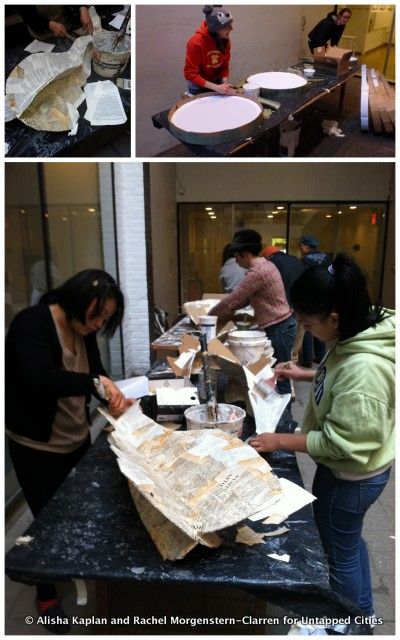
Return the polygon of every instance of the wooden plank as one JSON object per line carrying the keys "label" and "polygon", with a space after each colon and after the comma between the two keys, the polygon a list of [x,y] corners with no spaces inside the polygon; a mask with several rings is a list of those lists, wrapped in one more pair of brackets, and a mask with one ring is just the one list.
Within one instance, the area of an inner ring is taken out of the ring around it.
{"label": "wooden plank", "polygon": [[371,69],[367,69],[367,75],[369,90],[369,107],[374,131],[377,133],[382,133],[383,127],[381,119],[375,91],[375,87],[373,81],[371,73]]}

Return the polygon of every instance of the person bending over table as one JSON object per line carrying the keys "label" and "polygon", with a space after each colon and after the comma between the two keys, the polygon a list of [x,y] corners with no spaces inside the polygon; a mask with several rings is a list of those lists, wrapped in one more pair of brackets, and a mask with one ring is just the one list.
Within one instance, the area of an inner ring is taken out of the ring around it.
{"label": "person bending over table", "polygon": [[312,29],[308,35],[309,48],[312,54],[314,49],[315,48],[325,46],[325,48],[329,42],[331,46],[336,46],[340,40],[344,31],[346,25],[351,18],[352,12],[350,8],[342,8],[337,15],[335,11],[328,13],[326,18],[322,20]]}
{"label": "person bending over table", "polygon": [[[233,311],[245,306],[250,302],[255,311],[255,319],[260,329],[264,330],[271,343],[274,350],[274,357],[279,361],[290,360],[296,329],[296,322],[286,298],[284,286],[281,276],[277,267],[267,260],[259,256],[262,248],[261,236],[257,231],[250,229],[242,229],[235,234],[231,246],[232,251],[237,263],[248,271],[235,289],[210,310],[209,315],[227,316]],[[280,394],[291,393],[290,380],[278,380],[277,385]]]}
{"label": "person bending over table", "polygon": [[85,34],[93,34],[93,25],[88,10],[87,6],[73,5],[18,5],[16,8],[21,17],[24,21],[31,36],[39,40],[43,40],[54,37],[68,37],[68,30],[75,30],[80,27]]}
{"label": "person bending over table", "polygon": [[314,266],[304,271],[291,287],[291,300],[298,319],[311,333],[332,345],[316,372],[287,363],[276,366],[277,375],[292,380],[308,380],[313,383],[310,399],[304,415],[302,434],[263,434],[255,437],[249,442],[258,452],[272,452],[280,449],[307,453],[318,463],[311,493],[318,499],[313,503],[314,515],[324,549],[328,558],[331,588],[353,601],[368,617],[374,614],[368,551],[362,536],[363,521],[366,513],[382,492],[388,481],[395,453],[394,429],[395,376],[394,369],[395,347],[395,323],[394,312],[371,304],[365,276],[355,261],[345,254],[338,254],[328,270],[322,266]]}
{"label": "person bending over table", "polygon": [[184,68],[184,76],[188,83],[188,92],[193,95],[202,93],[208,90],[227,95],[234,95],[235,91],[229,83],[229,66],[231,46],[230,33],[233,29],[232,24],[232,15],[225,7],[206,5],[203,9],[205,19],[200,27],[187,43],[186,56]]}
{"label": "person bending over table", "polygon": [[[90,446],[89,417],[89,403],[92,395],[108,405],[109,411],[117,417],[131,404],[107,375],[102,363],[95,335],[101,331],[108,337],[112,336],[122,321],[124,309],[124,297],[117,284],[109,274],[97,269],[89,269],[76,274],[58,288],[44,295],[39,304],[25,309],[18,313],[11,323],[6,339],[5,350],[5,417],[10,453],[18,481],[35,518]],[[62,619],[66,617],[58,602],[54,584],[38,584],[36,604],[39,614]],[[45,627],[56,633],[66,633],[70,627],[64,623],[50,623]]]}

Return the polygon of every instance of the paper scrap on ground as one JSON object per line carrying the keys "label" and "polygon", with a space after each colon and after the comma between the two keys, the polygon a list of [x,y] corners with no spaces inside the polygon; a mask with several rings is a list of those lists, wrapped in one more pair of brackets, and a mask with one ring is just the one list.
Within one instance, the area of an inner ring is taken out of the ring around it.
{"label": "paper scrap on ground", "polygon": [[114,125],[123,124],[127,119],[122,103],[118,89],[114,83],[110,80],[105,80],[92,83],[86,84],[84,89],[86,97],[87,106],[87,110],[84,117],[94,126]]}
{"label": "paper scrap on ground", "polygon": [[266,554],[270,557],[277,560],[285,562],[289,562],[290,558],[291,557],[287,554],[279,555],[275,553],[271,553],[273,554]]}
{"label": "paper scrap on ground", "polygon": [[50,52],[54,49],[55,45],[55,44],[48,43],[39,41],[35,39],[27,46],[24,50],[30,53],[49,52]]}
{"label": "paper scrap on ground", "polygon": [[316,499],[312,494],[296,484],[284,478],[280,478],[279,481],[282,491],[280,498],[271,508],[269,505],[258,513],[250,516],[250,520],[255,521],[267,518],[262,521],[266,524],[279,524],[285,520],[288,516]]}
{"label": "paper scrap on ground", "polygon": [[8,97],[10,106],[16,117],[33,129],[56,132],[67,131],[74,127],[79,117],[77,109],[84,98],[82,88],[91,72],[91,36],[84,36],[76,39],[68,51],[59,53],[35,53],[22,60],[14,69],[9,76],[6,83],[6,93]]}
{"label": "paper scrap on ground", "polygon": [[[115,430],[109,437],[112,450],[117,456],[121,472],[127,477],[134,489],[133,494],[136,506],[146,506],[147,527],[154,542],[164,558],[175,559],[182,557],[198,543],[216,546],[215,532],[242,521],[262,509],[266,501],[272,504],[279,498],[281,491],[278,480],[268,463],[249,446],[217,429],[208,429],[184,432],[167,430],[144,415],[137,403],[128,409],[117,421],[102,409],[98,410],[109,419]],[[234,453],[239,450],[243,454],[238,458]],[[165,530],[170,537],[166,542]]]}

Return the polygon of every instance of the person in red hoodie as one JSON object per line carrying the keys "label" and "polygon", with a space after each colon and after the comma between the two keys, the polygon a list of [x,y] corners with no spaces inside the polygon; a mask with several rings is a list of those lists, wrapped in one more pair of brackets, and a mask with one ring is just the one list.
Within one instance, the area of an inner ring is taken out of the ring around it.
{"label": "person in red hoodie", "polygon": [[230,39],[230,33],[232,29],[232,13],[222,6],[207,5],[202,8],[206,19],[188,42],[184,70],[184,75],[188,83],[189,93],[193,95],[205,92],[208,90],[227,95],[234,95],[235,91],[228,81],[231,44]]}

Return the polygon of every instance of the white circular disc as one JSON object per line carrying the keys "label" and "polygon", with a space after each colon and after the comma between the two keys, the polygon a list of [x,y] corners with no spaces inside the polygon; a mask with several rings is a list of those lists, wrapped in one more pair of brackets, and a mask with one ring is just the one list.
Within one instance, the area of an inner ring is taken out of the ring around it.
{"label": "white circular disc", "polygon": [[238,128],[253,121],[259,116],[262,111],[261,105],[246,98],[235,96],[217,96],[213,95],[199,98],[188,102],[177,109],[171,117],[171,121],[177,128],[194,133],[210,133],[223,131]]}
{"label": "white circular disc", "polygon": [[260,88],[276,90],[287,90],[297,88],[306,84],[307,84],[307,80],[295,74],[287,72],[265,72],[252,75],[247,80],[248,82],[257,84]]}

